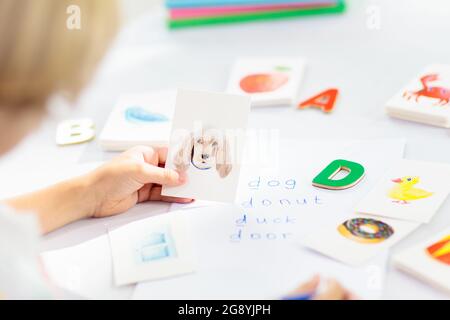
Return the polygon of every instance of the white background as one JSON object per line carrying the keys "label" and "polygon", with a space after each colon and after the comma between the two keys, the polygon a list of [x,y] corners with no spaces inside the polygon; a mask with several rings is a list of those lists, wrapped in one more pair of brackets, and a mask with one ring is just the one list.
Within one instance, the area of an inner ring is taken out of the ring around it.
{"label": "white background", "polygon": [[[335,111],[328,116],[316,110],[296,110],[292,107],[264,108],[253,110],[250,117],[250,127],[279,129],[281,137],[330,139],[363,138],[407,138],[405,157],[411,159],[450,162],[450,131],[388,118],[383,111],[384,103],[425,66],[432,63],[450,64],[450,44],[447,36],[450,30],[450,3],[445,0],[357,0],[349,1],[348,10],[344,15],[313,17],[283,21],[200,28],[170,32],[165,28],[163,10],[145,13],[138,6],[141,1],[133,1],[126,5],[127,25],[102,65],[99,73],[76,107],[66,112],[60,111],[45,123],[17,149],[0,161],[0,193],[3,197],[32,189],[78,173],[113,155],[101,152],[96,140],[85,145],[62,148],[54,146],[56,120],[81,116],[93,117],[100,131],[119,94],[123,94],[184,86],[198,89],[224,91],[232,62],[241,55],[262,56],[292,55],[304,57],[307,61],[307,73],[301,88],[299,101],[330,87],[339,87],[341,95]],[[101,220],[80,221],[46,236],[42,250],[61,248],[79,243],[105,233],[107,225],[121,224],[145,217],[143,207],[154,213],[164,211],[168,208],[163,204],[147,204],[120,216]],[[390,267],[387,279],[385,298],[449,298],[416,280]],[[431,223],[421,228],[392,249],[394,253],[426,238],[450,225],[450,203],[448,199]],[[381,24],[379,29],[367,28],[368,10],[374,5],[380,10]],[[130,295],[132,287],[114,290],[109,297],[125,298]]]}

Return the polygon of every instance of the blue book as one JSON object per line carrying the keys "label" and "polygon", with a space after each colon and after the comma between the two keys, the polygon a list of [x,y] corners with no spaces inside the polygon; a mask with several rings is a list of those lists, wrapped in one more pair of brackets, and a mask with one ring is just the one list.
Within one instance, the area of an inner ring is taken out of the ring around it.
{"label": "blue book", "polygon": [[202,7],[228,6],[251,5],[266,5],[289,4],[313,3],[315,2],[322,3],[325,1],[303,0],[166,0],[166,6],[170,8]]}

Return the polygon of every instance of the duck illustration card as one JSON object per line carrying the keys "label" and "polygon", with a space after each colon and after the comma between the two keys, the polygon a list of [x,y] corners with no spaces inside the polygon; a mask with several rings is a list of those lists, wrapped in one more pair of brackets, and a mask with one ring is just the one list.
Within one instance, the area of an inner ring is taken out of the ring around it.
{"label": "duck illustration card", "polygon": [[191,239],[189,234],[186,220],[183,214],[176,212],[161,215],[133,222],[124,226],[109,231],[109,236],[113,260],[114,277],[116,285],[122,285],[144,281],[178,276],[184,274],[190,273],[194,271],[194,255],[192,251]]}
{"label": "duck illustration card", "polygon": [[417,228],[419,224],[414,222],[369,216],[369,215],[354,214],[348,215],[344,218],[339,218],[335,216],[331,217],[328,221],[324,221],[322,225],[319,229],[313,231],[301,240],[301,244],[320,253],[352,266],[360,266],[385,251]]}
{"label": "duck illustration card", "polygon": [[222,202],[235,202],[245,141],[248,118],[250,109],[250,97],[242,95],[235,95],[219,93],[179,90],[177,94],[175,111],[166,167],[173,169],[187,177],[187,182],[181,186],[174,187],[164,186],[161,193],[166,196],[180,197]]}
{"label": "duck illustration card", "polygon": [[406,250],[393,257],[393,260],[396,267],[416,277],[419,279],[444,290],[450,294],[450,228],[447,229],[428,240],[420,244]]}
{"label": "duck illustration card", "polygon": [[302,77],[304,73],[305,64],[303,59],[297,58],[243,58],[236,61],[231,74],[227,91],[231,93],[251,95],[252,101],[252,106],[289,105],[295,102]]}
{"label": "duck illustration card", "polygon": [[382,216],[425,223],[429,222],[434,215],[445,200],[450,190],[450,164],[415,161],[404,159],[394,165],[375,187],[360,201],[356,207],[356,211],[360,213]]}
{"label": "duck illustration card", "polygon": [[450,65],[430,65],[423,71],[387,103],[386,107],[386,111],[390,116],[416,122],[421,122],[426,124],[450,128]]}
{"label": "duck illustration card", "polygon": [[158,147],[167,146],[170,134],[172,116],[173,116],[176,91],[162,91],[158,92],[122,96],[111,113],[100,136],[100,145],[104,150],[113,151],[121,151],[126,150],[136,145],[146,145],[154,147]]}

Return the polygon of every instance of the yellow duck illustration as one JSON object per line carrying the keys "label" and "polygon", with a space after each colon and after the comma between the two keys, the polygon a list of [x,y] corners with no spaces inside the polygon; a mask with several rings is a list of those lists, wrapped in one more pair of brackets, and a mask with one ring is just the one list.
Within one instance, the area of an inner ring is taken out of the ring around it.
{"label": "yellow duck illustration", "polygon": [[391,181],[399,184],[392,188],[389,192],[388,196],[396,201],[393,202],[404,204],[408,204],[408,201],[421,199],[429,197],[433,195],[433,193],[414,187],[414,185],[420,182],[420,177],[415,177],[408,176],[403,178],[395,179]]}

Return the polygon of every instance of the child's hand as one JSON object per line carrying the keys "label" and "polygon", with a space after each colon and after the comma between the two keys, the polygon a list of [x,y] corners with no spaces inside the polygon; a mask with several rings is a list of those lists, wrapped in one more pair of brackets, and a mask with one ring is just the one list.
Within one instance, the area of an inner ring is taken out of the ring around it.
{"label": "child's hand", "polygon": [[303,297],[311,296],[311,300],[356,300],[357,298],[355,295],[345,288],[339,283],[333,279],[326,281],[326,286],[322,292],[317,292],[318,290],[321,279],[317,274],[307,282],[301,285],[287,296],[286,298],[289,299],[289,297]]}
{"label": "child's hand", "polygon": [[175,171],[161,168],[166,159],[166,150],[157,151],[148,147],[136,147],[124,153],[105,165],[90,173],[28,194],[5,200],[8,205],[19,211],[34,212],[39,218],[42,230],[45,234],[74,221],[89,217],[106,217],[124,212],[140,202],[151,200],[186,203],[191,202],[191,199],[174,198],[161,196],[161,185],[169,185],[173,186],[182,184],[186,178],[181,176]]}
{"label": "child's hand", "polygon": [[92,189],[94,205],[91,217],[106,217],[124,212],[138,203],[148,201],[162,201],[184,203],[189,203],[193,199],[185,199],[161,196],[161,185],[175,186],[183,184],[186,178],[185,176],[180,176],[176,171],[162,168],[166,160],[167,149],[155,150],[149,147],[135,147],[122,154],[110,162],[100,167],[89,175],[91,181],[90,185]]}

